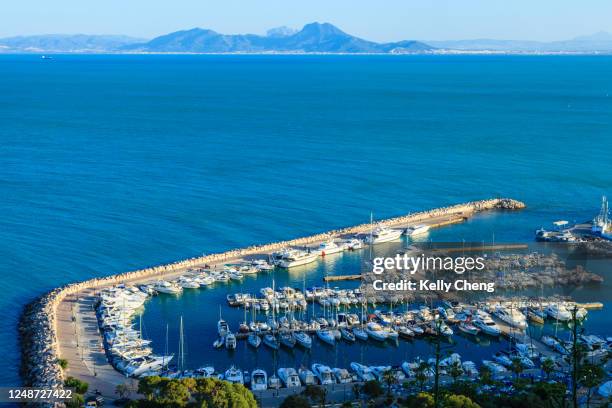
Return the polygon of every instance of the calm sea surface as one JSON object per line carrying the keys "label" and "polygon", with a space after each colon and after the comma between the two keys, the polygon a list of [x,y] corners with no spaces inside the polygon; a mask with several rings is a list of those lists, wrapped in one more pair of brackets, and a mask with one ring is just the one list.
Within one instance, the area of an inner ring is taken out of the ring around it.
{"label": "calm sea surface", "polygon": [[[371,210],[377,219],[469,200],[501,195],[524,200],[530,208],[517,214],[485,215],[466,224],[432,232],[432,240],[484,240],[509,241],[532,240],[533,229],[558,218],[583,221],[596,214],[601,194],[612,194],[612,57],[420,56],[59,56],[45,61],[36,56],[1,55],[0,60],[0,307],[0,384],[19,384],[16,328],[19,312],[26,302],[60,284],[250,244],[285,239],[367,221]],[[179,316],[184,315],[189,366],[211,362],[224,369],[225,352],[212,352],[209,341],[216,319],[201,316],[225,297],[228,286],[188,294],[178,300],[160,296],[148,304],[143,323],[159,349],[168,322],[173,345]],[[370,346],[323,350],[318,358],[343,366],[361,354],[382,356],[385,351]],[[313,285],[325,268],[340,273],[360,261],[349,254],[308,272]],[[246,365],[273,365],[266,350],[252,356],[240,348],[235,356]],[[401,346],[395,362],[428,350],[425,342]],[[590,300],[610,301],[609,285],[582,296]],[[593,312],[588,324],[609,328],[609,317]],[[278,356],[294,363],[311,361],[297,351],[295,356]],[[270,275],[244,285],[269,286]],[[278,283],[291,282],[291,276],[277,272]],[[227,319],[238,322],[239,310]]]}

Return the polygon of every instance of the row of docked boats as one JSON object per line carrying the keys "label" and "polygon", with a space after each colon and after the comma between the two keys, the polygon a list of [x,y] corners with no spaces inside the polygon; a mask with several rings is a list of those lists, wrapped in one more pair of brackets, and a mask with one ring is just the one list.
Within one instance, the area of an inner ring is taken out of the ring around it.
{"label": "row of docked boats", "polygon": [[155,355],[150,345],[151,341],[142,338],[142,331],[133,324],[133,319],[142,308],[149,295],[135,287],[128,287],[121,285],[116,287],[104,289],[100,292],[99,299],[96,309],[99,328],[102,334],[106,353],[110,363],[118,370],[127,376],[136,377],[158,374],[166,367],[174,356],[168,355]]}

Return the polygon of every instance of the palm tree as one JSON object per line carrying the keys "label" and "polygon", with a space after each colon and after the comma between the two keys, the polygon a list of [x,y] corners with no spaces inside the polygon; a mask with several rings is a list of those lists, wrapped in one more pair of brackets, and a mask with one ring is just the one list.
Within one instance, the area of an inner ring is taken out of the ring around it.
{"label": "palm tree", "polygon": [[426,372],[430,369],[430,365],[428,362],[422,361],[421,361],[415,370],[415,379],[419,385],[420,392],[422,392],[423,391],[425,382],[426,382],[427,378]]}
{"label": "palm tree", "polygon": [[512,360],[511,371],[515,374],[515,378],[518,379],[518,378],[523,371],[523,366],[519,357],[513,357]]}
{"label": "palm tree", "polygon": [[554,370],[555,366],[554,360],[551,358],[546,358],[542,361],[541,368],[542,370],[546,375],[547,380],[549,380],[551,375]]}
{"label": "palm tree", "polygon": [[391,387],[398,382],[397,377],[396,377],[394,372],[389,368],[389,369],[385,370],[383,374],[383,380],[385,383],[387,387],[387,397],[391,397]]}
{"label": "palm tree", "polygon": [[453,361],[450,366],[448,372],[453,379],[453,382],[456,382],[459,377],[463,374],[463,370],[460,362],[458,361]]}

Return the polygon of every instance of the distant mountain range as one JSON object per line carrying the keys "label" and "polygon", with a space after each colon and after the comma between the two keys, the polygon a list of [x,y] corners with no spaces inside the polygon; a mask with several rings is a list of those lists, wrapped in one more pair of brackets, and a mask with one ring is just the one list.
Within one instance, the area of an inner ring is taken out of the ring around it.
{"label": "distant mountain range", "polygon": [[564,52],[607,53],[612,52],[612,34],[601,32],[587,36],[577,37],[571,40],[550,42],[481,39],[469,40],[439,41],[416,41],[412,40],[384,43],[379,43],[359,38],[346,33],[329,23],[309,23],[300,30],[284,27],[269,29],[266,36],[250,34],[227,35],[218,33],[212,30],[197,28],[170,33],[148,40],[116,35],[46,35],[13,37],[0,39],[0,53],[254,53],[434,53],[457,52],[506,52],[537,53]]}

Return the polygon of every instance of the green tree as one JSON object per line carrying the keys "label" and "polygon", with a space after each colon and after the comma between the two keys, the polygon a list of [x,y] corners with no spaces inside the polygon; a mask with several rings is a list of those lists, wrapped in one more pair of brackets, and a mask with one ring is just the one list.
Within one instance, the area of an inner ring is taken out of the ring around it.
{"label": "green tree", "polygon": [[421,361],[415,370],[415,379],[417,383],[419,386],[419,390],[422,392],[424,388],[424,385],[427,380],[427,373],[430,369],[430,365],[428,362],[422,361]]}
{"label": "green tree", "polygon": [[303,392],[303,396],[304,395],[314,402],[319,402],[322,407],[325,406],[326,399],[327,393],[327,389],[323,387],[313,385],[309,385]]}
{"label": "green tree", "polygon": [[310,404],[308,399],[301,395],[291,395],[284,399],[279,408],[310,408]]}
{"label": "green tree", "polygon": [[162,378],[158,376],[148,376],[139,380],[138,387],[138,393],[144,395],[147,400],[151,400],[158,390],[158,388],[162,381]]}
{"label": "green tree", "polygon": [[124,383],[120,384],[116,384],[118,385],[115,387],[115,394],[117,394],[121,400],[127,397],[130,393],[130,389],[128,385]]}
{"label": "green tree", "polygon": [[378,398],[379,397],[383,394],[383,390],[380,383],[375,380],[371,380],[366,382],[363,386],[363,391],[369,398],[374,399]]}
{"label": "green tree", "polygon": [[472,401],[469,397],[462,395],[450,395],[445,398],[444,403],[444,408],[481,408],[478,404]]}
{"label": "green tree", "polygon": [[482,366],[480,370],[480,383],[483,385],[492,385],[494,382],[492,372],[490,368],[486,366]]}
{"label": "green tree", "polygon": [[73,394],[71,399],[70,400],[66,402],[66,407],[69,408],[80,408],[84,406],[85,402],[84,398],[81,394],[75,393],[77,394]]}
{"label": "green tree", "polygon": [[511,361],[512,362],[511,367],[510,367],[515,376],[515,379],[518,379],[520,375],[523,371],[523,366],[520,358],[518,357],[513,357]]}
{"label": "green tree", "polygon": [[161,388],[159,395],[160,402],[168,406],[177,406],[181,407],[186,405],[191,395],[187,387],[183,383],[182,381],[174,381],[167,381]]}
{"label": "green tree", "polygon": [[87,392],[88,388],[88,383],[71,376],[70,376],[68,377],[67,377],[64,383],[66,387],[70,388],[74,388],[76,393],[80,394],[84,394]]}
{"label": "green tree", "polygon": [[392,386],[398,383],[397,377],[396,376],[394,372],[390,368],[386,370],[385,370],[383,374],[383,380],[387,388],[387,396],[390,397],[391,395],[391,390]]}
{"label": "green tree", "polygon": [[68,361],[66,359],[60,358],[57,361],[57,362],[60,366],[62,369],[66,369],[68,366]]}
{"label": "green tree", "polygon": [[545,373],[547,380],[549,380],[551,375],[555,368],[555,365],[554,360],[549,357],[547,357],[542,361],[541,368],[544,373]]}
{"label": "green tree", "polygon": [[449,369],[447,370],[449,374],[452,378],[453,382],[457,382],[458,378],[463,374],[463,370],[460,362],[455,360],[450,365]]}
{"label": "green tree", "polygon": [[578,383],[583,386],[587,388],[587,395],[586,404],[587,408],[589,408],[592,396],[592,392],[593,388],[600,384],[605,378],[605,371],[601,366],[593,364],[588,363],[583,365],[580,369],[578,376]]}

